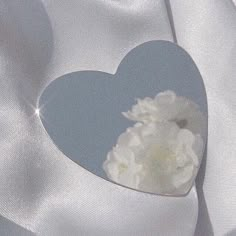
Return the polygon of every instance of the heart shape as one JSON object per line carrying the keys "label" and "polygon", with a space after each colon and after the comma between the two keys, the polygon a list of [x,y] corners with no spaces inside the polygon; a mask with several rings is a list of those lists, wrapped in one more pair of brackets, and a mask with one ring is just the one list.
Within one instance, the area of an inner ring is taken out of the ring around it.
{"label": "heart shape", "polygon": [[[154,97],[159,92],[166,90],[173,90],[180,96],[184,96],[198,104],[202,113],[207,117],[207,100],[204,86],[202,78],[195,64],[189,55],[180,47],[172,43],[164,41],[152,41],[143,44],[135,48],[128,53],[122,61],[114,75],[108,73],[96,71],[81,71],[68,74],[57,79],[47,87],[40,98],[39,106],[41,110],[42,123],[55,144],[71,159],[89,171],[103,178],[107,179],[106,175],[102,167],[108,153],[116,143],[118,136],[122,133],[129,127],[133,125],[133,122],[123,117],[122,112],[128,111],[135,102],[136,98]],[[204,145],[206,144],[207,136],[207,129],[204,129],[203,137]]]}

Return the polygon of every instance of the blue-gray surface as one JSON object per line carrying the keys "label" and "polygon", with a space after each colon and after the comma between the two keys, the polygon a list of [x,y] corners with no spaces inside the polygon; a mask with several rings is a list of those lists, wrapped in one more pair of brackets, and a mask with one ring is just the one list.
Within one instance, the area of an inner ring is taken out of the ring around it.
{"label": "blue-gray surface", "polygon": [[35,236],[35,234],[19,226],[12,222],[1,216],[0,217],[0,236]]}
{"label": "blue-gray surface", "polygon": [[207,113],[207,105],[205,91],[201,76],[197,68],[188,54],[179,47],[171,43],[162,41],[154,41],[143,44],[131,51],[122,61],[115,75],[95,71],[77,72],[65,75],[56,80],[47,87],[40,99],[40,107],[43,107],[42,113],[44,126],[54,142],[68,157],[90,171],[102,177],[106,178],[105,174],[102,169],[102,165],[106,157],[108,151],[115,145],[117,138],[125,129],[133,124],[121,115],[121,111],[128,111],[135,102],[135,98],[143,98],[147,96],[154,97],[158,92],[170,89],[175,91],[179,95],[186,96],[199,104],[203,112]]}

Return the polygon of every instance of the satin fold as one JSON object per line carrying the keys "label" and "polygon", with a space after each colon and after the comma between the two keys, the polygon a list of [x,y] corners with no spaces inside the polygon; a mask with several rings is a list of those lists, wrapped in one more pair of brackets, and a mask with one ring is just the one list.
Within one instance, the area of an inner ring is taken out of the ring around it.
{"label": "satin fold", "polygon": [[198,205],[195,187],[186,197],[178,198],[162,197],[138,192],[121,187],[104,180],[87,171],[62,154],[53,143],[44,129],[39,117],[34,114],[40,94],[48,84],[59,76],[73,71],[86,69],[113,72],[126,53],[135,46],[149,40],[158,39],[173,40],[164,1],[124,1],[56,1],[45,1],[41,2],[36,0],[6,1],[1,0],[1,84],[0,88],[1,114],[1,131],[0,188],[0,214],[20,226],[39,235],[156,235],[157,233],[167,235],[193,235],[197,219]]}
{"label": "satin fold", "polygon": [[[236,201],[235,197],[236,187],[236,161],[234,157],[236,138],[235,122],[236,118],[235,99],[236,83],[234,78],[236,73],[236,42],[236,15],[235,6],[232,1],[210,0],[193,1],[189,0],[170,0],[168,13],[165,0],[139,0],[135,1],[97,0],[60,0],[56,1],[44,0],[0,0],[0,181],[0,215],[22,228],[39,235],[162,235],[201,236],[234,234],[236,229]],[[178,44],[188,51],[199,68],[204,80],[208,97],[209,109],[209,133],[206,172],[202,169],[199,178],[203,183],[203,191],[201,191],[201,184],[197,184],[199,199],[199,218],[198,214],[198,200],[195,185],[186,197],[174,198],[151,195],[127,189],[113,184],[98,177],[82,168],[60,152],[50,139],[35,111],[40,96],[47,85],[60,76],[77,70],[99,70],[113,73],[122,59],[132,48],[144,42],[157,39],[173,41],[175,33]],[[174,34],[170,22],[170,10],[173,17]]]}
{"label": "satin fold", "polygon": [[[186,49],[190,54],[197,65],[203,77],[206,89],[208,99],[209,125],[207,159],[204,173],[199,173],[203,182],[203,194],[200,199],[200,212],[197,232],[202,236],[215,235],[236,235],[236,161],[235,157],[236,131],[236,98],[235,94],[236,90],[236,82],[235,78],[236,72],[236,8],[231,0],[222,1],[218,0],[203,0],[197,1],[185,0],[179,1],[171,1],[173,19],[175,26],[178,44]],[[203,213],[206,209],[202,209],[207,207],[207,213]]]}

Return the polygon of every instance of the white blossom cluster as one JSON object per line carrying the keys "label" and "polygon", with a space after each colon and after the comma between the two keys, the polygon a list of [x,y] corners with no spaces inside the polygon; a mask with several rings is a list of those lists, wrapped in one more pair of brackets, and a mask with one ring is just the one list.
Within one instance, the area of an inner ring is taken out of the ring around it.
{"label": "white blossom cluster", "polygon": [[119,136],[117,143],[108,154],[106,160],[103,165],[103,167],[109,179],[115,182],[126,186],[132,188],[148,192],[163,194],[183,194],[189,189],[197,172],[203,152],[202,130],[204,127],[204,118],[197,104],[187,98],[178,96],[172,91],[169,90],[158,94],[153,99],[148,97],[137,100],[137,104],[134,105],[130,111],[121,113],[127,118],[136,122],[134,126],[129,128]]}

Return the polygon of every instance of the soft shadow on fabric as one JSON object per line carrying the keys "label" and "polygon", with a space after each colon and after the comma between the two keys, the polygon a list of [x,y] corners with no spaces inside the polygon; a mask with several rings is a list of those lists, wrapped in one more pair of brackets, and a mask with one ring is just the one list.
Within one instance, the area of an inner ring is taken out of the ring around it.
{"label": "soft shadow on fabric", "polygon": [[[14,95],[17,97],[24,97],[24,102],[34,105],[38,95],[40,94],[40,90],[45,86],[44,76],[48,68],[49,63],[52,56],[53,48],[53,33],[50,21],[46,11],[41,1],[37,0],[22,0],[20,1],[8,1],[5,3],[1,2],[1,7],[2,13],[0,16],[0,20],[5,23],[1,25],[0,30],[1,51],[3,56],[7,60],[6,69],[11,76],[9,76],[7,83],[14,83],[17,88]],[[27,82],[21,80],[27,78]],[[8,81],[12,78],[15,81]],[[23,100],[15,98],[19,101]],[[18,75],[17,78],[13,75]],[[22,75],[22,79],[19,75]]]}
{"label": "soft shadow on fabric", "polygon": [[199,168],[199,173],[196,179],[196,184],[198,197],[199,201],[198,206],[199,204],[199,214],[195,232],[195,236],[213,236],[214,234],[212,224],[210,220],[209,214],[208,211],[203,190],[203,186],[205,175],[206,166],[207,160],[207,144],[206,147],[201,165],[200,170]]}

